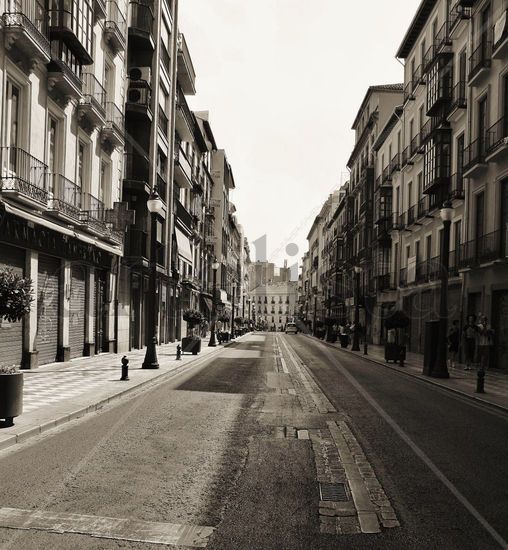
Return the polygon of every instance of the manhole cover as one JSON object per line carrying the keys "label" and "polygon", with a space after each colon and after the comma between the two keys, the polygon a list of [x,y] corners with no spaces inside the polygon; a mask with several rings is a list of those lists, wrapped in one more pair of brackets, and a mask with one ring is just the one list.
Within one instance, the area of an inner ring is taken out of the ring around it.
{"label": "manhole cover", "polygon": [[348,501],[349,497],[348,492],[346,486],[342,483],[319,483],[320,493],[320,500],[325,501],[341,502]]}

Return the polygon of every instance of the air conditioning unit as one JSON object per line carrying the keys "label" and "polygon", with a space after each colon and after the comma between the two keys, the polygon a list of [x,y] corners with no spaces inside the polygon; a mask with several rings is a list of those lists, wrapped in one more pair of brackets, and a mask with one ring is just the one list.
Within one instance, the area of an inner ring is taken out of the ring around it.
{"label": "air conditioning unit", "polygon": [[151,67],[132,67],[129,71],[129,79],[132,81],[142,81],[151,82]]}

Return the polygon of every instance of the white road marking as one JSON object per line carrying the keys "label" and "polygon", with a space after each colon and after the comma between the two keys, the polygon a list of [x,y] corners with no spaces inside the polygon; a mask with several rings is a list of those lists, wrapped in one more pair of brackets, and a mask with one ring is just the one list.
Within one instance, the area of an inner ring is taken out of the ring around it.
{"label": "white road marking", "polygon": [[210,535],[214,532],[214,528],[210,527],[154,522],[76,514],[71,513],[17,509],[11,508],[0,508],[0,527],[13,529],[46,531],[59,534],[68,533],[87,535],[98,538],[190,547],[206,547]]}
{"label": "white road marking", "polygon": [[381,406],[347,369],[341,365],[326,346],[322,346],[322,350],[337,366],[340,371],[365,399],[393,429],[397,434],[413,451],[471,514],[503,549],[508,549],[508,543],[475,507],[431,460],[428,456],[408,435],[398,424]]}

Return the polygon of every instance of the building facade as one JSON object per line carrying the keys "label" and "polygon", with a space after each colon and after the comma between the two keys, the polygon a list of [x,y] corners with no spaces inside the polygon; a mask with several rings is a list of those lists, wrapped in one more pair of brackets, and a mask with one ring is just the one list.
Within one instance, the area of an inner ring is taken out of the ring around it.
{"label": "building facade", "polygon": [[38,365],[117,349],[121,330],[118,323],[117,280],[123,248],[123,231],[121,198],[124,134],[124,87],[120,85],[125,75],[127,34],[125,2],[89,2],[85,0],[71,0],[65,4],[50,2],[49,6],[34,0],[3,3],[0,55],[0,82],[2,130],[0,156],[0,205],[2,212],[2,228],[0,232],[0,265],[32,279],[34,300],[30,314],[21,323],[0,322],[0,354],[3,362],[33,368]]}

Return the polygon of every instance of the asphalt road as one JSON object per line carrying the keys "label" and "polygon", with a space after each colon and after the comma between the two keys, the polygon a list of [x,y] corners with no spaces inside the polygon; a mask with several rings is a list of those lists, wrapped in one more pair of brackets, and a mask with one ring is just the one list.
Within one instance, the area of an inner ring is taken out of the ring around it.
{"label": "asphalt road", "polygon": [[[314,458],[309,440],[275,438],[276,426],[320,427],[328,416],[301,412],[291,395],[279,395],[273,376],[275,370],[273,335],[256,335],[239,342],[185,374],[41,438],[0,454],[0,506],[24,509],[215,527],[207,549],[292,550],[375,548],[489,549],[502,547],[493,537],[492,530],[508,540],[508,456],[507,418],[425,384],[335,350],[302,336],[282,336],[310,369],[326,396],[344,415],[366,453],[402,524],[377,535],[327,535],[319,533],[317,484]],[[94,538],[84,534],[60,534],[31,530],[0,529],[0,549],[161,549],[160,545]]]}

